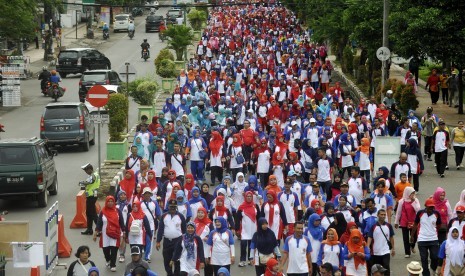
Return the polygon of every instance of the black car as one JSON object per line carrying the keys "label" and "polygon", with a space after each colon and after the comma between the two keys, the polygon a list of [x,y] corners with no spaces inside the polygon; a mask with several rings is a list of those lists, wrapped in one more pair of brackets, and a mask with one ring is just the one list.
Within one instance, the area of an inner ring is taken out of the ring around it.
{"label": "black car", "polygon": [[166,19],[167,23],[172,24],[177,24],[176,19],[179,18],[183,17],[183,15],[182,10],[174,8],[169,10],[166,15]]}
{"label": "black car", "polygon": [[62,78],[66,78],[67,74],[71,74],[82,73],[87,70],[102,69],[111,69],[111,63],[109,59],[103,54],[97,50],[92,48],[72,48],[61,51],[58,57],[57,61],[56,70]]}
{"label": "black car", "polygon": [[145,32],[155,31],[158,32],[160,26],[164,20],[163,16],[157,15],[150,15],[146,17]]}
{"label": "black car", "polygon": [[89,71],[85,71],[81,76],[79,83],[79,98],[81,102],[84,102],[88,91],[91,87],[97,84],[102,85],[118,85],[122,82],[117,72],[113,70],[91,70]]}

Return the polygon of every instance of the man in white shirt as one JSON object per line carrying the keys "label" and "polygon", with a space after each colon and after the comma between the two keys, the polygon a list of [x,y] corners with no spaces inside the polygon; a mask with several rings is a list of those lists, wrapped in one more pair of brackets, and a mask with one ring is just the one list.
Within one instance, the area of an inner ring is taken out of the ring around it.
{"label": "man in white shirt", "polygon": [[316,162],[317,172],[317,181],[321,188],[324,193],[327,194],[331,184],[331,169],[334,165],[334,164],[333,160],[329,157],[326,156],[326,151],[323,147],[318,149],[318,154],[319,158],[316,159],[315,164]]}
{"label": "man in white shirt", "polygon": [[304,226],[303,222],[298,221],[294,225],[294,235],[287,237],[284,243],[283,251],[283,255],[281,261],[281,267],[284,267],[288,259],[289,261],[287,271],[287,275],[291,276],[294,275],[312,275],[312,262],[311,255],[312,249],[311,244],[309,238],[303,235]]}
{"label": "man in white shirt", "polygon": [[431,151],[435,153],[435,161],[437,172],[441,178],[444,178],[444,172],[447,167],[447,162],[448,148],[450,144],[449,132],[445,130],[445,122],[440,120],[438,128],[434,133],[432,138],[432,142]]}
{"label": "man in white shirt", "polygon": [[176,173],[176,178],[180,181],[183,186],[184,183],[184,179],[186,167],[186,161],[184,155],[182,155],[180,151],[181,149],[181,143],[179,142],[175,142],[174,145],[174,152],[170,157],[170,169],[174,170]]}
{"label": "man in white shirt", "polygon": [[378,222],[372,227],[368,233],[368,238],[367,245],[370,249],[370,246],[373,242],[373,253],[371,256],[371,260],[373,264],[379,264],[386,268],[387,270],[384,275],[390,276],[390,256],[395,256],[394,241],[394,231],[392,225],[385,221],[386,219],[386,210],[380,209],[377,214]]}

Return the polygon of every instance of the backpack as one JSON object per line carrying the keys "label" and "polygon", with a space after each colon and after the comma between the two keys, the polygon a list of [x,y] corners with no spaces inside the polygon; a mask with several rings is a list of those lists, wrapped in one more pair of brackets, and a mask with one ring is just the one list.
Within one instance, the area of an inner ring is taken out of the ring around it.
{"label": "backpack", "polygon": [[142,226],[141,224],[141,220],[135,220],[131,213],[131,218],[132,216],[133,220],[131,224],[130,230],[130,234],[135,235],[139,235],[141,231]]}

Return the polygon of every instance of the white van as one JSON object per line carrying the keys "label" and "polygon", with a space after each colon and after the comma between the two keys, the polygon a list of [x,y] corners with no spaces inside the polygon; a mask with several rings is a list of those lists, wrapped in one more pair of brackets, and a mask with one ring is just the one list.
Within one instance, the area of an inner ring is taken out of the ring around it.
{"label": "white van", "polygon": [[113,29],[115,33],[118,31],[127,31],[128,29],[129,24],[130,20],[130,15],[128,14],[119,14],[114,17],[114,25]]}

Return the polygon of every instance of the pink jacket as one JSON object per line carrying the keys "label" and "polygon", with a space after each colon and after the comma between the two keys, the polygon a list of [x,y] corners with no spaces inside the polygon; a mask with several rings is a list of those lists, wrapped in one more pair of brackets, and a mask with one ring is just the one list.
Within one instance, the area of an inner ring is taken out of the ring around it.
{"label": "pink jacket", "polygon": [[395,218],[395,224],[401,225],[399,226],[401,227],[407,227],[409,223],[413,225],[415,218],[416,214],[420,209],[421,208],[419,200],[416,197],[415,201],[411,202],[405,202],[404,198],[399,201],[397,210]]}

